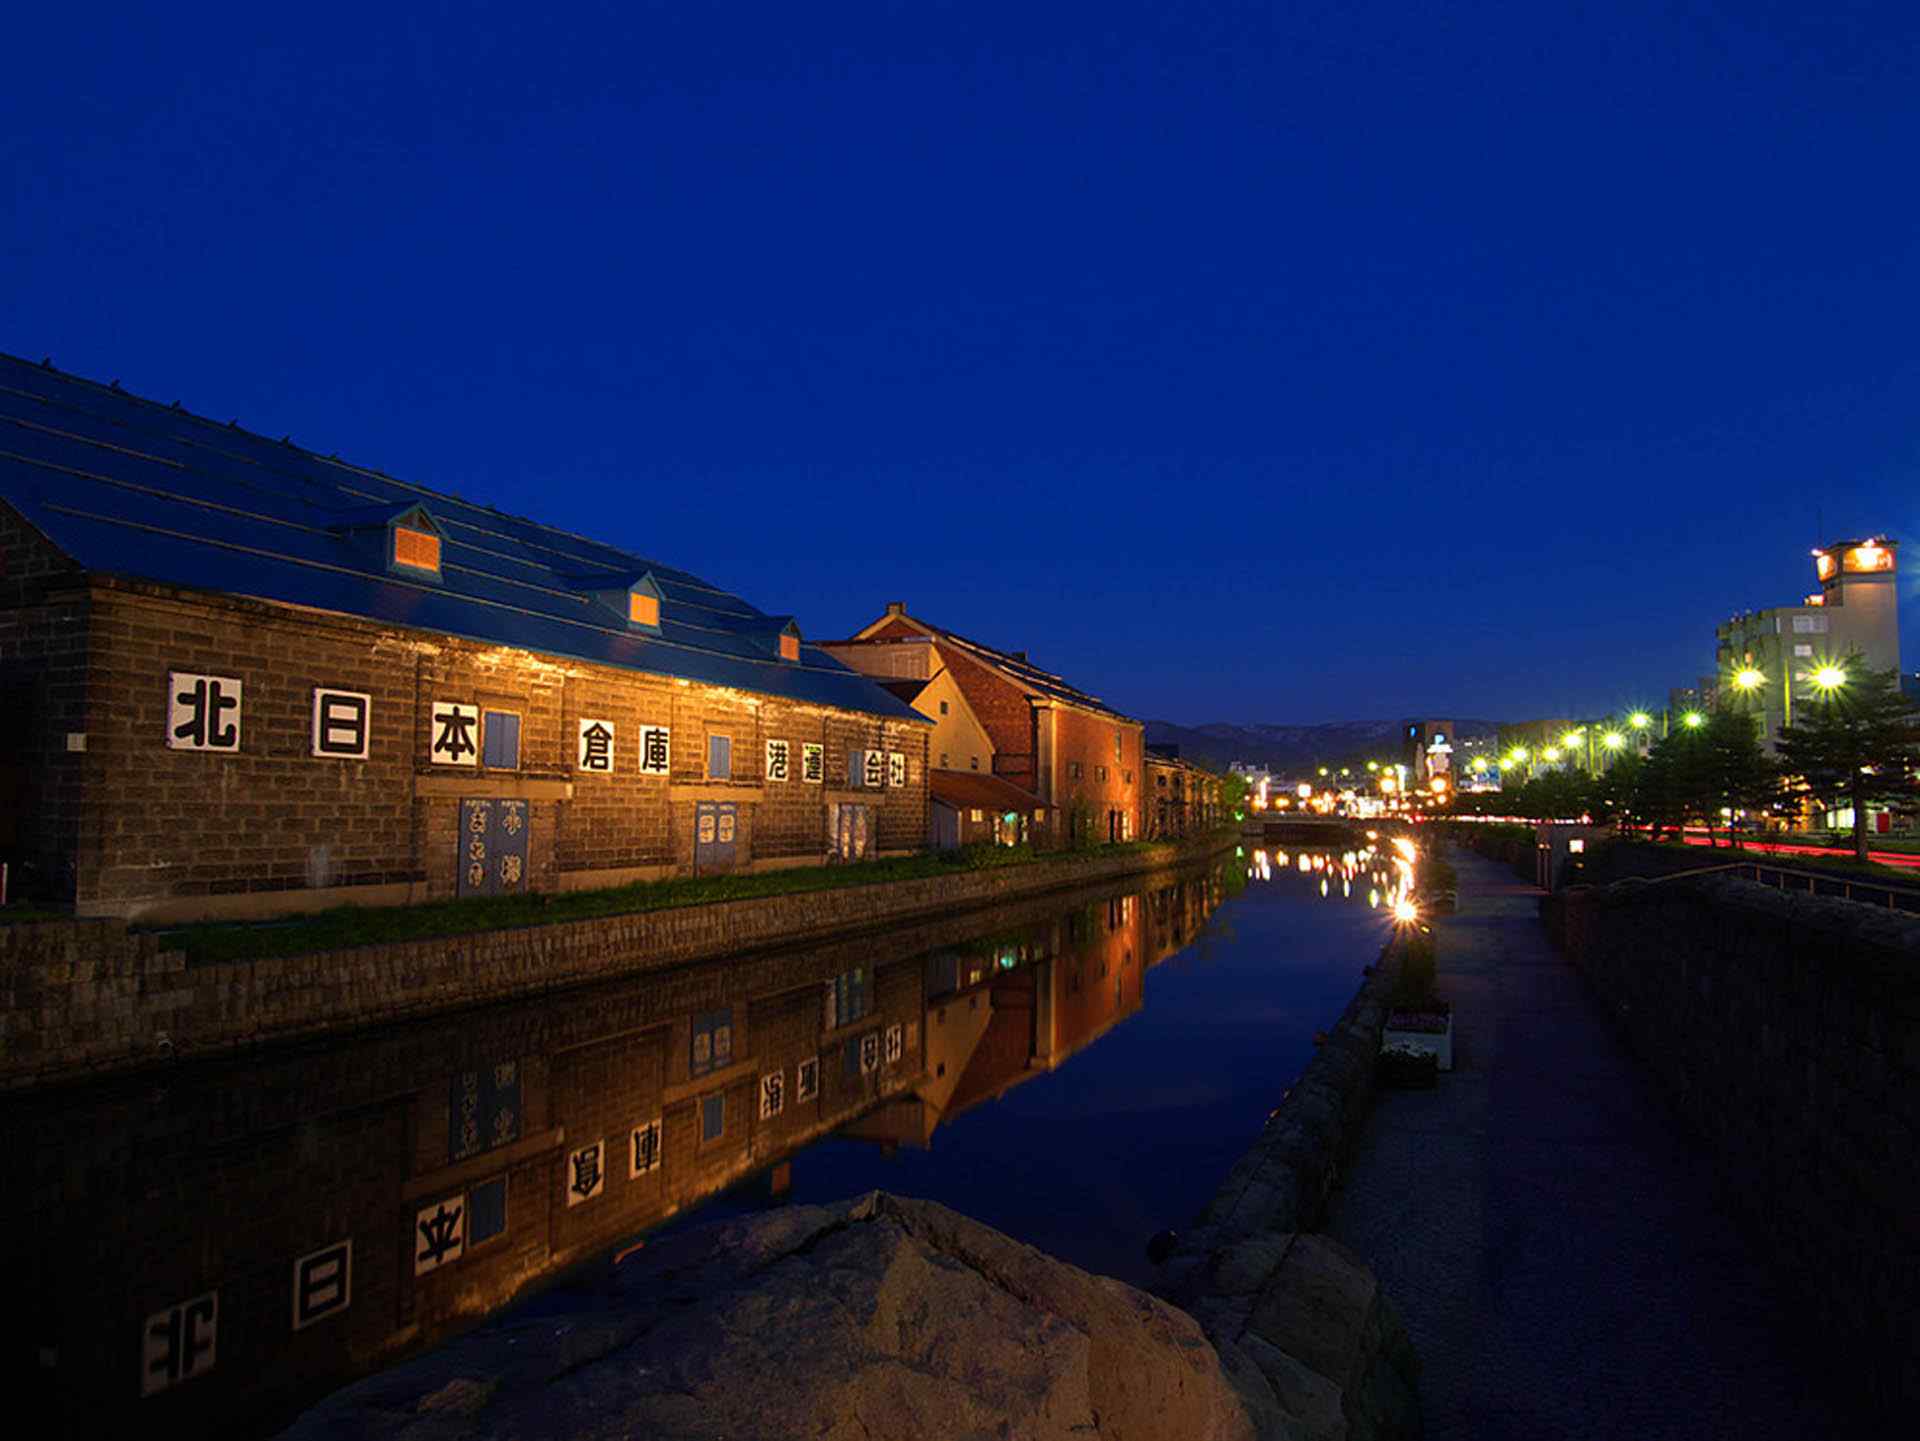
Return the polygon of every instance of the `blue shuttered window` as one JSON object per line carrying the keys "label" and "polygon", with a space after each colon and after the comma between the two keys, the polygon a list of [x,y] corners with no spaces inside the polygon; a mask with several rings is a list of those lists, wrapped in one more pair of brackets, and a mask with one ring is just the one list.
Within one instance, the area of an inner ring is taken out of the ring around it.
{"label": "blue shuttered window", "polygon": [[724,1133],[724,1093],[715,1093],[703,1098],[701,1104],[702,1131],[701,1138],[704,1143],[720,1139]]}
{"label": "blue shuttered window", "polygon": [[520,716],[508,712],[486,711],[483,720],[483,764],[489,768],[514,769],[518,767],[520,735]]}
{"label": "blue shuttered window", "polygon": [[504,1232],[507,1224],[507,1182],[504,1176],[474,1187],[469,1194],[469,1224],[468,1245],[476,1246]]}
{"label": "blue shuttered window", "polygon": [[710,779],[731,779],[731,738],[724,735],[711,735],[708,739],[708,775]]}

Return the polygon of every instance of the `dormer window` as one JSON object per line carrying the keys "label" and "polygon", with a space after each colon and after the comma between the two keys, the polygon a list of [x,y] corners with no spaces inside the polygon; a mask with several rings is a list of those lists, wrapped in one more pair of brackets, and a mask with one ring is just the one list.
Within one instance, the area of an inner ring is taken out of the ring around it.
{"label": "dormer window", "polygon": [[330,532],[345,544],[355,568],[377,566],[383,573],[416,582],[441,583],[446,534],[444,528],[422,503],[413,503],[402,506],[373,505],[338,513]]}
{"label": "dormer window", "polygon": [[404,524],[395,524],[391,529],[392,543],[391,562],[396,567],[427,574],[438,578],[441,566],[441,541],[439,536],[431,531]]}
{"label": "dormer window", "polygon": [[782,660],[796,663],[800,658],[800,640],[798,634],[784,633],[779,636],[779,653]]}
{"label": "dormer window", "polygon": [[610,617],[616,617],[627,629],[651,635],[660,635],[663,604],[661,588],[649,572],[599,573],[568,578],[598,610],[599,621],[604,625]]}

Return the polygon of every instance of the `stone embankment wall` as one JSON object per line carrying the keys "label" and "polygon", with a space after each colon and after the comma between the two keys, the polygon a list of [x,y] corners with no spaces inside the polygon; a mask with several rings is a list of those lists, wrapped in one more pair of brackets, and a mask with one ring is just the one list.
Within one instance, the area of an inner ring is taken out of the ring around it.
{"label": "stone embankment wall", "polygon": [[884,924],[1163,869],[1209,856],[1223,844],[1213,839],[1101,857],[1064,859],[925,878],[299,955],[195,966],[148,934],[130,934],[115,920],[76,920],[0,925],[0,1089],[66,1079],[260,1043],[352,1029]]}
{"label": "stone embankment wall", "polygon": [[1920,1185],[1920,918],[1839,901],[1797,896],[1722,876],[1570,889],[1542,903],[1549,933],[1581,971],[1626,1040],[1718,1163],[1727,1196],[1823,1332],[1861,1364],[1865,1391],[1892,1416],[1920,1401],[1920,1233],[1912,1217]]}
{"label": "stone embankment wall", "polygon": [[1306,1434],[1360,1439],[1418,1435],[1417,1361],[1403,1324],[1362,1259],[1317,1233],[1340,1170],[1356,1145],[1371,1108],[1380,1043],[1400,956],[1391,943],[1297,1081],[1274,1110],[1260,1138],[1235,1166],[1194,1227],[1180,1238],[1155,1289],[1197,1318],[1255,1416],[1282,1414],[1305,1424]]}

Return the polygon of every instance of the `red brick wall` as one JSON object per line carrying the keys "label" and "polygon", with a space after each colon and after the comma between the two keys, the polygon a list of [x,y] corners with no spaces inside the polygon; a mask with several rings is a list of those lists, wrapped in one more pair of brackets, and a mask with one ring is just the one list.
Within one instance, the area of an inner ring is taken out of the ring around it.
{"label": "red brick wall", "polygon": [[[818,707],[253,602],[116,587],[95,587],[90,629],[91,675],[84,763],[87,826],[77,850],[78,898],[86,908],[136,913],[141,901],[412,881],[433,897],[454,894],[459,797],[416,790],[458,782],[464,795],[508,794],[528,780],[573,789],[570,800],[539,795],[530,804],[529,885],[592,884],[592,872],[691,867],[696,800],[740,803],[742,859],[824,859],[826,792],[845,789],[848,750],[874,747],[907,755],[908,785],[874,794],[876,843],[881,850],[918,850],[926,836],[926,725]],[[173,751],[163,743],[169,670],[235,676],[243,682],[242,750],[237,755]],[[427,762],[434,702],[455,701],[521,716],[520,764],[505,776]],[[311,695],[317,684],[371,693],[375,723],[367,761],[328,760],[309,755]],[[611,776],[576,771],[578,721],[603,718],[615,726],[616,765]],[[638,773],[639,732],[644,724],[667,724],[673,730],[671,782]],[[709,733],[733,737],[732,782],[709,786],[705,772]],[[767,738],[788,739],[792,780],[771,784],[762,776]],[[798,781],[804,741],[825,743],[826,784]]]}
{"label": "red brick wall", "polygon": [[[1118,811],[1128,816],[1133,839],[1143,836],[1145,778],[1143,729],[1139,724],[1061,706],[1054,707],[1054,764],[1063,830],[1076,807],[1093,829],[1092,839],[1098,843],[1109,839],[1108,813]],[[1072,770],[1077,763],[1080,773],[1076,778]]]}
{"label": "red brick wall", "polygon": [[1032,708],[1025,692],[956,646],[942,643],[936,646],[940,661],[949,671],[995,747],[994,773],[1029,791],[1045,796],[1044,779],[1038,774]]}

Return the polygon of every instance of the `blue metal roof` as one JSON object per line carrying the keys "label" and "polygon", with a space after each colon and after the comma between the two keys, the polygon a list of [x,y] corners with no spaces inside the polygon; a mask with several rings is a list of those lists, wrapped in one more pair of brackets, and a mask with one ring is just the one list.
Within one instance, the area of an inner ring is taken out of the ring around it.
{"label": "blue metal roof", "polygon": [[[143,398],[0,353],[0,495],[84,571],[324,609],[432,632],[893,718],[925,722],[909,706],[823,651],[803,643],[798,664],[777,659],[778,635],[791,616],[769,614],[686,571]],[[424,507],[442,534],[440,581],[414,580],[387,571],[384,546],[368,537],[415,506]],[[663,600],[658,635],[630,629],[594,595],[650,575]]]}

